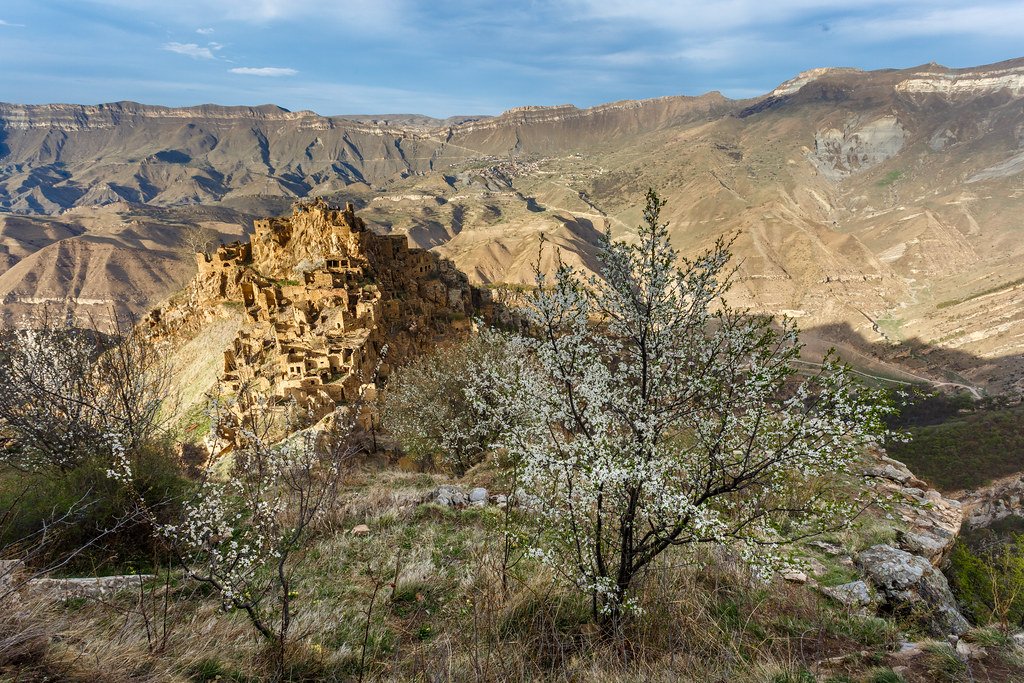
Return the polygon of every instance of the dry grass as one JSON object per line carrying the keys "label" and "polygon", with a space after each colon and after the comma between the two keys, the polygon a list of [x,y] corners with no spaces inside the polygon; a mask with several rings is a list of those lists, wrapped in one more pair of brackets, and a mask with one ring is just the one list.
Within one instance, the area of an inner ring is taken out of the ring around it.
{"label": "dry grass", "polygon": [[[814,681],[811,673],[822,660],[842,658],[827,674],[836,680],[867,681],[870,670],[882,665],[901,637],[894,622],[849,613],[826,601],[810,588],[777,582],[767,586],[755,583],[724,556],[708,562],[706,552],[668,555],[640,584],[638,596],[643,612],[611,637],[603,636],[590,619],[587,601],[561,587],[546,569],[523,561],[510,572],[507,590],[501,582],[501,516],[496,508],[452,510],[418,504],[424,493],[441,481],[438,477],[389,471],[361,473],[349,483],[320,541],[302,556],[294,585],[298,608],[292,633],[297,636],[289,654],[289,680],[359,680],[361,662],[366,663],[363,680],[386,681],[719,681]],[[215,600],[182,581],[167,588],[169,633],[164,643],[158,635],[165,587],[153,585],[143,597],[126,593],[106,601],[52,602],[44,596],[26,596],[17,610],[0,610],[0,681],[18,672],[17,680],[164,681],[265,681],[263,647],[243,615],[221,613]],[[373,530],[369,536],[354,536],[351,527],[365,523]]]}

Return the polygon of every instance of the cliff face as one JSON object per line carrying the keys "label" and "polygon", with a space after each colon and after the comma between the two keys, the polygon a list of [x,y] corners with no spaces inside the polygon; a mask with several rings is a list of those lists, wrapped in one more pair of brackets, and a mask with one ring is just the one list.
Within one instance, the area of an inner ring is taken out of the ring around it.
{"label": "cliff face", "polygon": [[[290,217],[255,221],[252,242],[226,245],[211,253],[197,253],[199,272],[180,300],[152,311],[145,322],[158,341],[171,345],[193,334],[225,307],[238,309],[242,320],[239,331],[224,353],[219,375],[223,388],[232,394],[247,385],[277,404],[292,400],[318,418],[333,411],[337,404],[352,402],[376,380],[372,370],[379,365],[379,376],[387,377],[390,365],[427,350],[443,338],[468,331],[471,315],[491,315],[488,292],[470,286],[466,277],[449,262],[427,251],[408,247],[405,236],[382,236],[369,231],[350,206],[341,211],[321,201],[296,204]],[[381,353],[387,345],[386,364]]]}

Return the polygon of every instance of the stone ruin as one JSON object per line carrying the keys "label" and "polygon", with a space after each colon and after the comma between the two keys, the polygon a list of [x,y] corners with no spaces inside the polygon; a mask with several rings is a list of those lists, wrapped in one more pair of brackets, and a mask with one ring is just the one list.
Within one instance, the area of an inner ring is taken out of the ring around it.
{"label": "stone ruin", "polygon": [[[354,402],[361,393],[372,399],[376,380],[386,378],[392,365],[429,349],[447,337],[469,333],[473,316],[492,318],[493,306],[488,291],[471,286],[467,277],[450,262],[428,251],[409,247],[405,235],[380,235],[369,230],[349,203],[342,211],[319,199],[294,204],[291,217],[256,220],[251,242],[222,245],[213,253],[197,253],[198,273],[188,291],[186,303],[173,303],[151,312],[145,322],[157,337],[181,336],[199,327],[215,306],[226,304],[240,307],[244,322],[229,348],[223,350],[222,387],[235,393],[245,384],[279,404],[293,402],[318,418],[333,412],[337,405]],[[389,348],[384,363],[380,353],[385,344]],[[372,375],[379,362],[379,374]]]}

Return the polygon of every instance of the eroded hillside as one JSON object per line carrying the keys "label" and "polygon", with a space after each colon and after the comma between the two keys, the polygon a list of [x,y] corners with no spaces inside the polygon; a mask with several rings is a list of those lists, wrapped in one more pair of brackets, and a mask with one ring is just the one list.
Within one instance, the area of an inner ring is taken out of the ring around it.
{"label": "eroded hillside", "polygon": [[[593,268],[596,236],[604,229],[629,240],[644,190],[654,186],[665,198],[674,242],[686,253],[695,253],[721,235],[736,236],[734,303],[796,318],[826,343],[840,343],[893,371],[905,358],[915,376],[1000,390],[1024,383],[1024,320],[1020,205],[1024,193],[1024,60],[957,71],[932,64],[905,70],[820,69],[800,75],[763,97],[736,102],[715,94],[608,104],[590,109],[523,107],[495,117],[437,121],[407,115],[345,119],[269,107],[168,109],[124,103],[94,107],[2,105],[0,206],[33,218],[9,216],[6,221],[33,221],[30,239],[5,233],[7,272],[0,276],[6,310],[24,311],[45,299],[113,301],[137,312],[174,290],[186,278],[155,273],[147,290],[145,270],[121,278],[109,265],[124,248],[118,239],[106,239],[111,257],[86,259],[61,244],[89,241],[92,230],[57,212],[111,202],[145,202],[159,230],[160,211],[178,220],[184,204],[231,210],[241,225],[249,215],[285,211],[292,198],[312,194],[355,203],[372,229],[408,235],[411,242],[449,257],[476,282],[530,282],[542,234],[570,263]],[[87,296],[89,279],[111,283],[102,295]],[[38,263],[80,263],[81,275]],[[542,268],[550,268],[558,256],[551,249],[540,255]],[[190,261],[174,256],[166,264],[187,273]]]}

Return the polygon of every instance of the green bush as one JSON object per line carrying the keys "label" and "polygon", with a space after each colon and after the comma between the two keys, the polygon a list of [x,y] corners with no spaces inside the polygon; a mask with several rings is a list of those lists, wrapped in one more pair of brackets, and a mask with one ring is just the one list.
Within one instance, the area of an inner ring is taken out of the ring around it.
{"label": "green bush", "polygon": [[[136,499],[125,486],[108,476],[109,464],[100,457],[88,459],[70,470],[45,469],[27,473],[10,467],[0,470],[0,548],[10,555],[27,556],[30,562],[42,566],[51,566],[67,558],[72,558],[62,569],[68,571],[122,571],[150,566],[157,548],[149,522],[137,513]],[[168,445],[158,444],[144,447],[137,456],[135,488],[151,509],[163,518],[173,517],[190,484],[183,476],[179,460]],[[44,528],[46,532],[45,544],[40,547]]]}
{"label": "green bush", "polygon": [[1018,535],[1004,544],[990,539],[982,548],[975,549],[962,540],[957,542],[951,555],[948,571],[951,586],[961,606],[980,624],[998,624],[1005,627],[1024,625],[1024,535]]}

